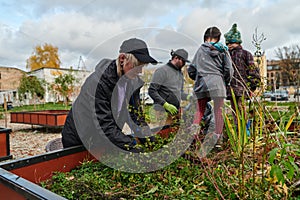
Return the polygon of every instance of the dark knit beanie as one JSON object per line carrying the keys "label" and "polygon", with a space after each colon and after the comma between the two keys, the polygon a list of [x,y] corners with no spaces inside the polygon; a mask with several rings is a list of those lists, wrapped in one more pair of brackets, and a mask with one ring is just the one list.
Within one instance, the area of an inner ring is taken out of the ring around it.
{"label": "dark knit beanie", "polygon": [[224,34],[224,36],[226,40],[226,44],[231,43],[240,43],[240,44],[242,43],[241,36],[240,32],[237,29],[237,24],[233,24],[231,29],[230,29],[228,33]]}

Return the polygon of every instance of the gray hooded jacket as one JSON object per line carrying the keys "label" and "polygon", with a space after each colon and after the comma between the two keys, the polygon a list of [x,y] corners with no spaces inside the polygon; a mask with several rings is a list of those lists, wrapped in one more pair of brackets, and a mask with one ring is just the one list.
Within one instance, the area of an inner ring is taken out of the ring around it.
{"label": "gray hooded jacket", "polygon": [[195,81],[194,91],[198,99],[209,97],[212,98],[219,97],[226,98],[226,85],[229,85],[231,79],[233,75],[233,71],[232,64],[229,53],[226,51],[221,52],[215,48],[209,43],[203,43],[200,47],[196,53],[192,62],[192,65],[196,68],[197,72],[196,74]]}

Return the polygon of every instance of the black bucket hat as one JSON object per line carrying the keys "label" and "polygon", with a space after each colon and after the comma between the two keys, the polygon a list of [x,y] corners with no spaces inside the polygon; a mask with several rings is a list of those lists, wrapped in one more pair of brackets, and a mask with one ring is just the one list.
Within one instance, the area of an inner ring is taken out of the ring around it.
{"label": "black bucket hat", "polygon": [[182,49],[178,49],[175,51],[172,50],[171,52],[171,56],[176,56],[174,55],[181,57],[184,61],[189,63],[190,61],[188,59],[188,52],[186,50]]}

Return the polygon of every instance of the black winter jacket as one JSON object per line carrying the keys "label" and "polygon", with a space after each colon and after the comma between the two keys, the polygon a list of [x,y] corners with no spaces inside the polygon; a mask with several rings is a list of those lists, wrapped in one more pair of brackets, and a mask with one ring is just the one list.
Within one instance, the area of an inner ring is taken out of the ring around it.
{"label": "black winter jacket", "polygon": [[[116,60],[106,60],[101,61],[96,67],[95,72],[89,76],[82,87],[79,95],[74,103],[67,117],[62,133],[62,141],[64,147],[68,147],[78,145],[84,140],[83,144],[88,145],[88,141],[96,142],[91,135],[96,134],[104,134],[112,143],[125,150],[129,150],[134,149],[135,141],[132,136],[126,135],[121,131],[126,121],[136,131],[140,127],[136,125],[147,126],[140,109],[140,96],[139,98],[140,89],[144,84],[142,80],[138,78],[133,80],[127,79],[125,75],[120,78],[117,74],[117,69]],[[123,100],[122,107],[118,109],[119,100],[118,85],[123,85],[126,84],[125,100]],[[128,113],[128,103],[130,108]]]}

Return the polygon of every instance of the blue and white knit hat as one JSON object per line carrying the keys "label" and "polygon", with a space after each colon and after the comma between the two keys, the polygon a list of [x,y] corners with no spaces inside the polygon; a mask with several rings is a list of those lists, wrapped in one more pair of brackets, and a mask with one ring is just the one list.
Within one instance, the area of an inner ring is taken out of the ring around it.
{"label": "blue and white knit hat", "polygon": [[226,44],[231,43],[240,43],[240,44],[242,43],[241,36],[240,32],[237,29],[237,24],[233,24],[231,29],[230,29],[228,33],[224,34],[224,36],[226,40]]}

